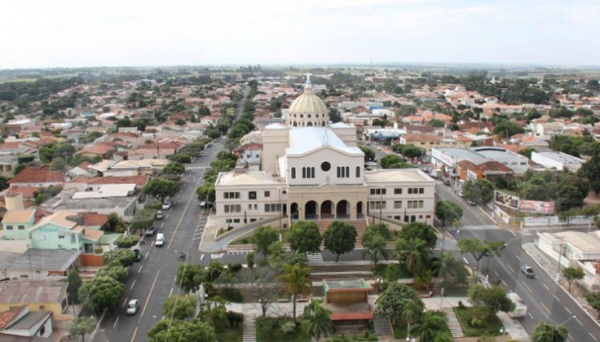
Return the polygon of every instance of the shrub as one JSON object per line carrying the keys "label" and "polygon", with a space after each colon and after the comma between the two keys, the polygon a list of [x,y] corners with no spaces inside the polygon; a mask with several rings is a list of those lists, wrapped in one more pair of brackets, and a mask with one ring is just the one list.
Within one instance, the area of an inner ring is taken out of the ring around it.
{"label": "shrub", "polygon": [[458,308],[461,309],[465,309],[465,306],[463,302],[462,301],[458,301]]}
{"label": "shrub", "polygon": [[295,322],[291,321],[286,321],[286,322],[282,324],[281,330],[286,334],[288,334],[292,333],[296,330],[296,326]]}
{"label": "shrub", "polygon": [[97,254],[101,254],[103,253],[103,249],[102,247],[98,247],[94,249],[94,252]]}
{"label": "shrub", "polygon": [[237,263],[233,264],[229,264],[228,269],[231,271],[229,272],[235,273],[239,272],[243,268],[241,264]]}
{"label": "shrub", "polygon": [[120,248],[129,248],[136,245],[139,241],[140,240],[138,236],[134,235],[120,235],[115,241],[115,245]]}
{"label": "shrub", "polygon": [[229,325],[232,328],[240,326],[243,323],[244,317],[242,313],[240,313],[232,311],[227,311],[226,314]]}

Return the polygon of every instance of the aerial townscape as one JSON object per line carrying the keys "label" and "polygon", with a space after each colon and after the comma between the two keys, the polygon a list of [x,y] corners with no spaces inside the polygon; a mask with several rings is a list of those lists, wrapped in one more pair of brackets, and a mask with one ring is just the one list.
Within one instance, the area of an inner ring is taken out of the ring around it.
{"label": "aerial townscape", "polygon": [[[0,54],[0,342],[351,342],[355,341],[460,342],[600,342],[600,65],[600,51],[581,51],[580,41],[600,27],[591,14],[600,12],[600,5],[478,4],[469,0],[455,9],[434,1],[333,1],[297,3],[256,0],[259,12],[248,4],[147,4],[89,5],[59,0],[55,4],[9,5],[14,14],[0,24],[2,31],[11,32],[26,19],[33,26],[0,39],[0,45],[15,51]],[[531,41],[549,35],[520,20],[528,16],[557,36],[556,46]],[[387,25],[402,34],[396,46],[385,47],[396,37],[383,29]],[[467,32],[480,41],[459,42]],[[164,18],[176,8],[181,18]],[[297,26],[280,19],[294,16]],[[515,19],[505,11],[525,16]],[[224,12],[233,16],[222,23]]]}

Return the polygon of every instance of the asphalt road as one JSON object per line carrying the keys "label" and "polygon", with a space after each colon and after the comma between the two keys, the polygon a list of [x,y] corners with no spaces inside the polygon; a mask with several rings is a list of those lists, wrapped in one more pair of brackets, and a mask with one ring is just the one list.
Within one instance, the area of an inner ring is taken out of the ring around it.
{"label": "asphalt road", "polygon": [[[455,194],[453,188],[437,184],[439,200],[452,200],[461,205],[464,212],[460,232],[454,230],[449,232],[457,239],[472,238],[490,241],[504,240],[508,246],[502,250],[501,257],[491,258],[487,272],[487,259],[481,260],[479,267],[483,274],[488,274],[490,279],[501,279],[503,287],[510,291],[517,293],[526,304],[528,308],[527,316],[519,320],[526,331],[531,335],[538,324],[543,321],[559,324],[567,321],[564,325],[568,329],[570,341],[598,341],[600,337],[600,328],[568,295],[546,272],[537,265],[521,247],[523,243],[532,242],[535,238],[535,233],[515,232],[499,229],[481,229],[482,227],[489,228],[495,224],[491,218],[478,206],[472,206]],[[535,278],[528,278],[519,270],[522,265],[527,265],[533,268],[536,274]],[[470,265],[475,267],[475,261],[470,257],[466,257]]]}

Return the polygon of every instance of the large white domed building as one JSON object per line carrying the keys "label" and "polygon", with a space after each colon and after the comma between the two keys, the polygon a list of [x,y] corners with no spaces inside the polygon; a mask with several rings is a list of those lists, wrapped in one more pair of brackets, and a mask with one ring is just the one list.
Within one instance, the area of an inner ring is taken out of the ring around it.
{"label": "large white domed building", "polygon": [[435,181],[418,169],[379,170],[369,171],[364,168],[364,154],[357,144],[356,127],[343,123],[330,124],[327,105],[314,91],[308,78],[304,93],[291,103],[285,124],[272,124],[265,127],[262,132],[261,171],[245,170],[221,173],[215,183],[216,197],[215,204],[217,220],[220,228],[237,227],[257,221],[276,227],[288,227],[297,220],[314,220],[325,225],[333,220],[348,220],[357,225],[366,222],[368,216],[392,220],[398,223],[420,221],[432,224],[434,212]]}

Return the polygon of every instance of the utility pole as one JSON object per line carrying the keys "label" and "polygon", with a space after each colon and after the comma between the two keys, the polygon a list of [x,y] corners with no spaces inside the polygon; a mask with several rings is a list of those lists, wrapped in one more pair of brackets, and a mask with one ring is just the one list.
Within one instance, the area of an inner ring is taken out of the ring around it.
{"label": "utility pole", "polygon": [[384,188],[380,187],[380,200],[379,204],[380,210],[380,226],[382,223],[382,211],[383,203],[382,199],[383,195],[383,189]]}
{"label": "utility pole", "polygon": [[563,252],[563,242],[565,238],[564,236],[559,238],[560,239],[559,252],[558,266],[556,280],[557,282],[560,278],[561,260]]}

